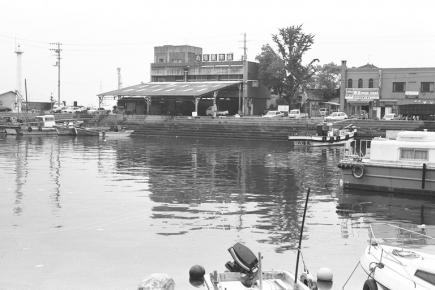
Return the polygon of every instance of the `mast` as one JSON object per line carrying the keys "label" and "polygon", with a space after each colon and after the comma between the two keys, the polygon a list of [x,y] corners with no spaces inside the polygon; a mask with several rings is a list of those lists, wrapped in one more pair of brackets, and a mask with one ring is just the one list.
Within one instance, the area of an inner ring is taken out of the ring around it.
{"label": "mast", "polygon": [[299,240],[297,257],[295,273],[295,286],[297,282],[298,272],[299,259],[301,251],[301,245],[303,236],[303,232],[306,214],[309,197],[310,192],[310,188],[308,188],[306,198],[303,216],[302,223],[301,227]]}

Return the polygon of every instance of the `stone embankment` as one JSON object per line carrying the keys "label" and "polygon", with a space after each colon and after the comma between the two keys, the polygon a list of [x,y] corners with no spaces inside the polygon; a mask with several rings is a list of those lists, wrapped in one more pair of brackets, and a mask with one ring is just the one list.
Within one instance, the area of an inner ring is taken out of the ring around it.
{"label": "stone embankment", "polygon": [[[230,117],[215,118],[207,117],[191,118],[193,117],[180,117],[145,115],[121,115],[111,114],[107,115],[101,114],[92,115],[82,114],[55,114],[56,121],[65,120],[84,120],[86,126],[99,127],[105,127],[113,125],[121,125],[135,130],[134,136],[162,136],[177,137],[200,138],[224,138],[254,140],[286,141],[289,135],[315,134],[316,125],[323,121],[320,118],[292,120],[287,118],[276,118],[244,117],[240,118]],[[352,124],[358,128],[358,137],[363,138],[370,138],[378,136],[385,136],[386,130],[421,130],[426,129],[430,131],[435,131],[435,121],[421,121],[394,120],[390,121],[374,120],[358,120],[352,119],[333,123],[337,127]],[[14,113],[1,113],[0,117],[5,116],[14,116]],[[27,116],[31,118],[35,116]]]}
{"label": "stone embankment", "polygon": [[[116,124],[125,126],[131,129],[135,129],[135,136],[165,136],[197,138],[224,138],[262,140],[286,141],[289,135],[315,134],[316,125],[323,121],[320,119],[308,119],[292,120],[285,118],[241,117],[243,118],[228,117],[218,118],[202,117],[198,118],[184,117],[152,116],[143,115],[135,116],[108,115],[102,121],[100,125],[104,126]],[[378,136],[385,136],[386,130],[420,130],[427,129],[431,131],[435,131],[435,121],[417,121],[395,120],[391,121],[375,120],[358,120],[352,119],[334,123],[335,127],[345,126],[351,124],[355,125],[358,129],[358,136],[362,138],[370,138]]]}

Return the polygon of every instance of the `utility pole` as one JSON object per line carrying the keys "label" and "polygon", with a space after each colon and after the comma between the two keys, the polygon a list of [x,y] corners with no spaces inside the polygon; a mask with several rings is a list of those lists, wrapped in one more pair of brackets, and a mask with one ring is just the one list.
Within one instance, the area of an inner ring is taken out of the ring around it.
{"label": "utility pole", "polygon": [[244,115],[246,114],[245,109],[247,101],[248,96],[247,92],[248,88],[248,71],[247,54],[246,37],[246,33],[244,33],[244,44],[243,48],[244,52],[243,57],[243,91],[242,110],[242,114]]}
{"label": "utility pole", "polygon": [[56,58],[57,60],[55,65],[53,65],[58,67],[58,104],[60,107],[60,67],[61,53],[62,49],[60,48],[62,44],[59,42],[55,42],[57,43],[50,43],[50,45],[54,45],[55,47],[56,48],[51,48],[50,50],[55,52]]}

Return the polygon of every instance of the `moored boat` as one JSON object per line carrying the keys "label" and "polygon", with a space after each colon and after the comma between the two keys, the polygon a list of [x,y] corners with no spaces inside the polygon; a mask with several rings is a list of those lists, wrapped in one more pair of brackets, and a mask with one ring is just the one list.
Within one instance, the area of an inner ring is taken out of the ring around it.
{"label": "moored boat", "polygon": [[101,131],[100,130],[87,128],[75,127],[76,136],[85,136],[98,137],[101,135]]}
{"label": "moored boat", "polygon": [[32,135],[53,136],[57,135],[57,131],[55,127],[55,119],[53,115],[45,115],[41,116],[35,116],[35,122],[29,122],[16,124],[12,124],[11,126],[5,128],[6,134],[9,135]]}
{"label": "moored boat", "polygon": [[205,275],[205,271],[203,267],[198,265],[193,266],[189,271],[190,283],[197,287],[205,284],[205,289],[224,290],[241,290],[245,289],[258,290],[265,290],[282,289],[291,290],[295,289],[304,290],[312,290],[317,289],[317,285],[312,279],[310,275],[303,273],[300,278],[295,283],[294,276],[290,272],[277,270],[269,271],[262,270],[261,265],[261,253],[257,258],[250,249],[239,243],[237,243],[228,250],[233,258],[233,262],[227,262],[225,266],[229,270],[224,272],[219,273],[215,271],[209,275]]}
{"label": "moored boat", "polygon": [[420,227],[422,232],[418,232],[393,225],[381,224],[383,226],[391,227],[396,234],[396,237],[386,237],[380,238],[376,236],[374,227],[370,225],[370,241],[368,246],[361,257],[360,262],[361,267],[368,276],[368,278],[364,283],[363,290],[389,289],[399,290],[418,289],[435,289],[435,255],[434,255],[415,250],[419,245],[428,243],[435,239],[425,234],[424,226]]}
{"label": "moored boat", "polygon": [[291,146],[342,146],[350,140],[354,138],[357,130],[353,125],[349,125],[341,129],[333,128],[332,123],[323,123],[316,126],[316,134],[308,135],[291,135],[287,138]]}
{"label": "moored boat", "polygon": [[134,130],[122,130],[118,131],[102,131],[101,137],[105,139],[119,139],[126,138],[130,137]]}
{"label": "moored boat", "polygon": [[350,154],[346,154],[343,159],[339,162],[338,167],[342,169],[343,177],[343,184],[344,188],[366,189],[370,190],[402,193],[435,195],[435,132],[419,131],[399,131],[395,139],[385,138],[374,138],[370,143],[370,147],[362,157],[351,150],[345,150]]}

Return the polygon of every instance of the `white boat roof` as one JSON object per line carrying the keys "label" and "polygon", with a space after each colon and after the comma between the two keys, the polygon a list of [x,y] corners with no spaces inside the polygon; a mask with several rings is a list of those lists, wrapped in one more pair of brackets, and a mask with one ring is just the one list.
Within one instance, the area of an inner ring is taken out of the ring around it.
{"label": "white boat roof", "polygon": [[396,139],[398,141],[402,141],[421,142],[434,142],[435,140],[435,132],[421,131],[400,131],[402,132],[398,132]]}

